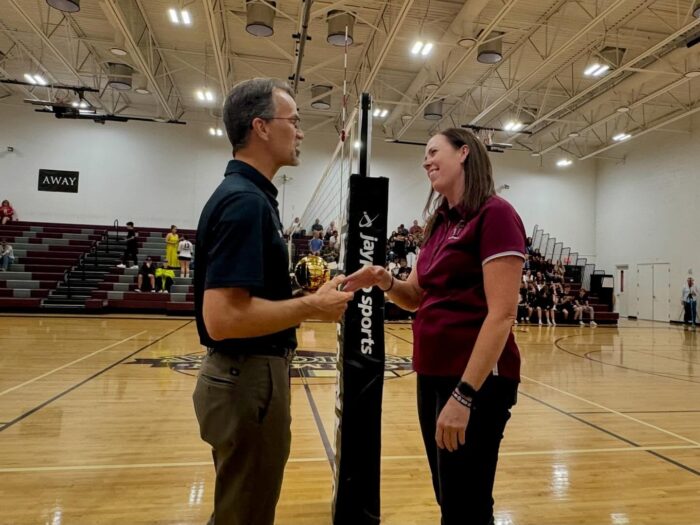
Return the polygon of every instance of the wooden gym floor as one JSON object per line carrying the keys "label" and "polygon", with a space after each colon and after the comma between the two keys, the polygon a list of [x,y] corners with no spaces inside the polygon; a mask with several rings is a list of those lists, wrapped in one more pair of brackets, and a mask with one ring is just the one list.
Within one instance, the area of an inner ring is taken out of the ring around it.
{"label": "wooden gym floor", "polygon": [[[191,398],[198,363],[202,356],[193,320],[173,318],[0,316],[0,524],[205,524],[212,506],[213,474],[209,449],[199,438]],[[620,328],[515,327],[524,362],[519,400],[506,432],[495,490],[497,525],[631,524],[700,525],[700,334],[660,323],[622,322]],[[278,512],[277,525],[327,525],[330,521],[331,469],[329,458],[333,436],[335,325],[308,322],[299,329],[300,354],[293,389],[293,444]],[[418,430],[414,399],[415,375],[410,372],[411,329],[407,324],[386,325],[388,365],[383,404],[382,523],[394,525],[437,525],[439,520]]]}

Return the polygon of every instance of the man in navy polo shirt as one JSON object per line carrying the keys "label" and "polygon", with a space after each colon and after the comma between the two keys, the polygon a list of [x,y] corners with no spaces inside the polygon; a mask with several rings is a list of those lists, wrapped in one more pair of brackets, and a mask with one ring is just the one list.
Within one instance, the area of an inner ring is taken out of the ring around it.
{"label": "man in navy polo shirt", "polygon": [[214,508],[209,525],[273,525],[284,469],[290,450],[291,431],[289,368],[296,344],[295,327],[309,317],[336,322],[342,315],[353,294],[336,290],[345,277],[338,276],[311,295],[293,299],[288,270],[288,257],[278,210],[277,189],[271,182],[279,167],[297,165],[303,134],[292,90],[286,83],[273,79],[258,78],[238,83],[228,95],[224,107],[224,120],[235,160],[229,161],[224,178],[202,210],[197,232],[198,261],[194,279],[196,320],[201,344],[208,347],[193,396],[194,405],[202,438],[212,446],[216,477]]}

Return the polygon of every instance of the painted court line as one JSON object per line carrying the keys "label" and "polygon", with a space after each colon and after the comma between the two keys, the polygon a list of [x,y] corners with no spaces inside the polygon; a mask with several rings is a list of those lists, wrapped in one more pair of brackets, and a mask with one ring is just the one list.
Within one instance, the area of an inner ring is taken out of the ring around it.
{"label": "painted court line", "polygon": [[605,406],[547,384],[522,375],[521,377],[532,383],[548,388],[562,394],[604,410],[608,412],[635,422],[639,424],[653,429],[691,444],[697,447],[700,447],[700,442],[695,441],[675,433],[652,424],[633,417]]}
{"label": "painted court line", "polygon": [[[0,468],[0,473],[64,472],[75,471],[115,470],[131,469],[170,468],[204,466],[208,467],[212,464],[210,459],[209,461],[191,462],[155,463],[115,464],[91,465],[58,466],[48,467],[43,466],[31,467],[16,467]],[[667,446],[629,447],[620,447],[585,449],[551,450],[519,451],[499,453],[501,457],[515,456],[513,457],[550,455],[554,454],[563,455],[629,452],[639,452],[669,450],[690,450],[700,448],[700,446],[686,445],[671,445]],[[381,461],[424,460],[425,455],[407,455],[405,456],[383,456]],[[328,457],[314,457],[310,458],[291,458],[287,463],[307,463],[328,462]]]}
{"label": "painted court line", "polygon": [[64,365],[15,386],[0,392],[0,396],[4,395],[18,389],[44,378],[52,374],[91,357],[99,353],[119,345],[134,338],[146,333],[148,331],[144,330],[127,338],[104,347]]}

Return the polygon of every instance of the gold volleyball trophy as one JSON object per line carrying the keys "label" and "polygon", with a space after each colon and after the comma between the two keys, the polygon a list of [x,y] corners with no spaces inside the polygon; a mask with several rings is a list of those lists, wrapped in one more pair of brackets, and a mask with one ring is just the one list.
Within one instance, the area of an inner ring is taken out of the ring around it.
{"label": "gold volleyball trophy", "polygon": [[307,255],[298,261],[295,267],[294,272],[295,279],[300,288],[310,293],[316,292],[321,286],[330,280],[330,270],[327,263],[322,257],[313,255]]}

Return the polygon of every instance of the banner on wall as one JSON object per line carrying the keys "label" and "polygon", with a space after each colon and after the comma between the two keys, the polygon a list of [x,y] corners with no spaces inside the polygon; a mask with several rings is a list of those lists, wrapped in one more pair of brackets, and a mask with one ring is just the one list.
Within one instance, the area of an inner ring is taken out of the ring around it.
{"label": "banner on wall", "polygon": [[39,169],[38,191],[62,192],[73,193],[78,193],[79,172],[75,171],[47,170],[45,169]]}

